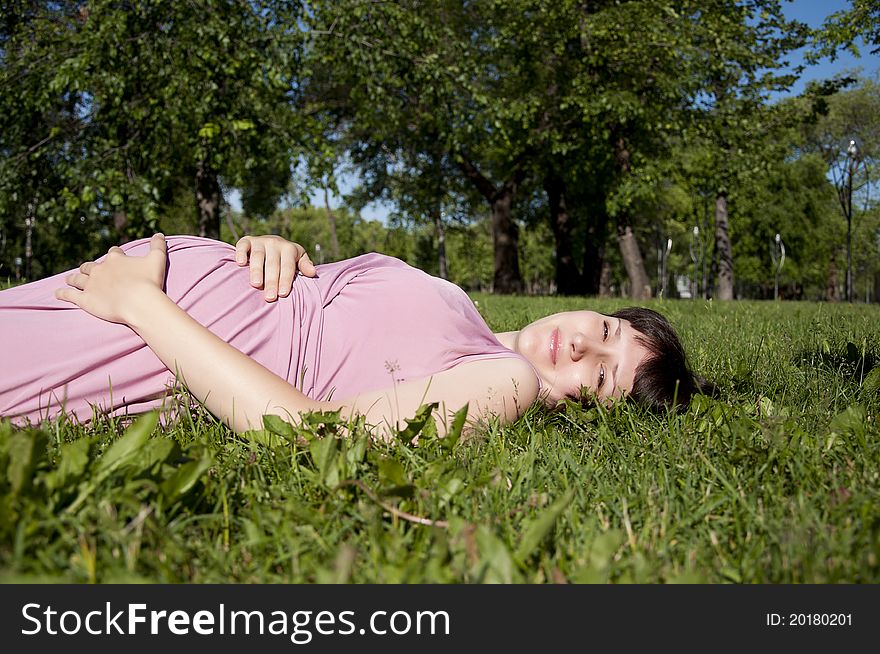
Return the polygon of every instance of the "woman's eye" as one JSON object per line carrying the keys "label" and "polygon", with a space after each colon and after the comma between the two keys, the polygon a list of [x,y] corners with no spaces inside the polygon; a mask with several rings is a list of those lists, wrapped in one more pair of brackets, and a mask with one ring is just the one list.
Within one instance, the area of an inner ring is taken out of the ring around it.
{"label": "woman's eye", "polygon": [[603,387],[605,379],[605,370],[604,366],[600,367],[598,385],[598,389],[601,389]]}
{"label": "woman's eye", "polygon": [[604,320],[603,325],[603,341],[606,341],[609,333],[609,329],[608,322]]}

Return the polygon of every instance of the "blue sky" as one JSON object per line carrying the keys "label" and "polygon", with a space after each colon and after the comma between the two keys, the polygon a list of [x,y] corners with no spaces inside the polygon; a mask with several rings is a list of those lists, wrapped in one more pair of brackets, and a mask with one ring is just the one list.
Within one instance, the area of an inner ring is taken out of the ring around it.
{"label": "blue sky", "polygon": [[[814,65],[806,68],[798,82],[792,87],[790,94],[797,95],[805,89],[807,81],[829,79],[842,72],[861,68],[863,76],[870,77],[875,75],[880,67],[880,57],[870,54],[870,50],[860,40],[857,44],[862,58],[857,58],[847,51],[841,51],[833,62],[828,57]],[[838,11],[848,9],[851,4],[846,0],[796,0],[782,4],[786,17],[799,20],[813,27],[821,26],[826,17]],[[803,63],[804,49],[794,52],[790,62],[794,66]]]}
{"label": "blue sky", "polygon": [[[862,57],[858,58],[847,51],[841,51],[835,59],[826,58],[804,70],[800,78],[791,88],[789,95],[801,94],[809,81],[828,79],[839,73],[861,69],[861,74],[867,77],[876,76],[880,67],[880,56],[872,55],[860,40],[857,44]],[[790,2],[783,2],[783,7],[786,17],[799,20],[812,27],[820,27],[826,17],[838,11],[847,9],[850,5],[849,0],[794,0]],[[366,207],[360,214],[367,219],[385,221],[390,209],[382,204],[374,204]],[[355,177],[342,175],[339,186],[344,194],[358,182]],[[788,64],[795,66],[802,64],[805,48],[793,53]],[[233,190],[228,199],[235,210],[240,212],[241,206],[238,192]],[[317,206],[323,206],[323,195],[319,193],[312,198],[312,203]],[[340,198],[331,195],[330,202],[334,208],[341,204]]]}

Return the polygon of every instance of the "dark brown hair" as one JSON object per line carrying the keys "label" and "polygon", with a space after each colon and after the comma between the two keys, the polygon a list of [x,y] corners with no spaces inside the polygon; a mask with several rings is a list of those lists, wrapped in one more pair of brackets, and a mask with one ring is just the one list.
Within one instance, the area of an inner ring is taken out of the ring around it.
{"label": "dark brown hair", "polygon": [[684,349],[674,329],[663,315],[650,309],[638,307],[629,307],[615,312],[612,317],[627,320],[638,333],[635,338],[648,350],[648,356],[635,370],[633,387],[628,397],[655,411],[662,412],[670,408],[682,409],[687,407],[693,395],[700,393],[714,396],[716,389],[712,383],[694,374],[688,365]]}

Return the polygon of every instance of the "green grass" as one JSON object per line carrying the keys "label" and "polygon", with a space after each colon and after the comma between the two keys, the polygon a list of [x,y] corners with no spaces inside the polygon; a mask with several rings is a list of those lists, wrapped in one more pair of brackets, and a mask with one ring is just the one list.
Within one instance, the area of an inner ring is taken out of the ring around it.
{"label": "green grass", "polygon": [[[333,420],[319,421],[296,435],[280,422],[249,439],[237,437],[199,410],[168,426],[103,420],[87,429],[60,422],[33,431],[0,426],[0,577],[3,581],[312,582],[812,582],[880,582],[880,442],[877,418],[880,405],[880,310],[876,307],[785,303],[661,301],[649,305],[668,315],[681,333],[697,370],[720,385],[720,399],[701,398],[684,414],[655,417],[631,405],[586,409],[573,405],[554,413],[532,409],[513,426],[488,428],[474,438],[453,444],[423,433],[417,446],[404,437],[391,444],[370,444],[356,425],[350,438],[335,438]],[[621,301],[476,296],[480,309],[495,330],[511,329],[550,312],[587,307],[610,312],[624,305]]]}

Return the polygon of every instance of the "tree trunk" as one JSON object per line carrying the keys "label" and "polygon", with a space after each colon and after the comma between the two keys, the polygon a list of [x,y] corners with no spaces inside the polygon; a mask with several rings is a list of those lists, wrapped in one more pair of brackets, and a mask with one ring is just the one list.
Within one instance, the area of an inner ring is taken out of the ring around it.
{"label": "tree trunk", "polygon": [[836,258],[832,258],[829,267],[825,295],[828,302],[840,302],[839,283],[839,273],[837,265]]}
{"label": "tree trunk", "polygon": [[572,249],[572,223],[567,207],[564,181],[552,171],[544,178],[544,187],[547,194],[550,211],[550,220],[555,240],[556,257],[555,264],[555,279],[557,293],[561,295],[575,295],[582,289],[580,274],[575,264]]}
{"label": "tree trunk", "polygon": [[512,205],[517,187],[526,174],[523,165],[526,153],[522,153],[514,167],[514,171],[500,190],[471,163],[468,158],[463,156],[458,164],[460,168],[483,197],[490,203],[493,235],[494,257],[494,272],[493,291],[501,293],[522,293],[523,283],[518,262],[518,228],[512,217]]}
{"label": "tree trunk", "polygon": [[598,291],[599,297],[606,298],[611,297],[611,281],[612,271],[610,261],[606,258],[602,258],[600,269]]}
{"label": "tree trunk", "polygon": [[[632,228],[631,217],[626,209],[621,209],[617,216],[617,231],[618,243],[630,283],[630,297],[637,300],[651,298],[651,286],[638,243]],[[622,175],[629,175],[631,170],[630,153],[623,138],[619,136],[615,143],[615,156],[619,170]]]}
{"label": "tree trunk", "polygon": [[618,243],[630,283],[630,297],[635,300],[647,299],[651,297],[651,284],[644,265],[644,261],[636,238],[625,212],[621,212],[618,216]]}
{"label": "tree trunk", "polygon": [[113,224],[116,235],[116,244],[123,244],[128,242],[131,240],[126,229],[129,221],[127,212],[122,210],[113,212]]}
{"label": "tree trunk", "polygon": [[721,300],[732,300],[734,296],[733,262],[731,244],[729,236],[729,228],[727,194],[720,191],[716,197],[715,210],[715,242],[718,259],[718,275],[717,298]]}
{"label": "tree trunk", "polygon": [[443,222],[442,211],[438,208],[435,212],[434,218],[437,241],[438,267],[438,271],[440,279],[448,279],[448,272],[446,252],[445,241],[445,226]]}
{"label": "tree trunk", "polygon": [[605,201],[605,196],[602,192],[599,197],[590,202],[587,208],[584,248],[583,271],[583,293],[590,295],[599,295],[603,297],[610,295],[610,281],[611,271],[610,264],[605,255],[608,227],[608,216]]}
{"label": "tree trunk", "polygon": [[524,289],[518,261],[518,228],[512,217],[512,203],[515,187],[511,185],[505,185],[505,189],[494,198],[491,209],[492,217],[494,253],[494,275],[493,288],[495,293],[521,293]]}
{"label": "tree trunk", "polygon": [[328,190],[325,186],[324,191],[324,199],[330,231],[331,243],[331,253],[334,260],[339,260],[340,254],[335,216],[329,204],[329,199]]}
{"label": "tree trunk", "polygon": [[196,172],[196,196],[198,216],[198,235],[206,238],[219,239],[221,215],[221,192],[217,175],[206,162],[202,161],[198,164]]}

